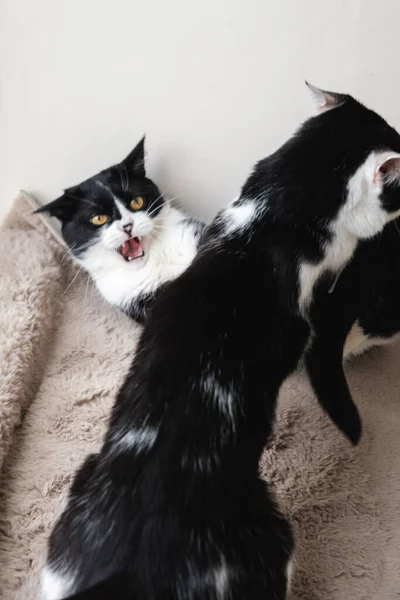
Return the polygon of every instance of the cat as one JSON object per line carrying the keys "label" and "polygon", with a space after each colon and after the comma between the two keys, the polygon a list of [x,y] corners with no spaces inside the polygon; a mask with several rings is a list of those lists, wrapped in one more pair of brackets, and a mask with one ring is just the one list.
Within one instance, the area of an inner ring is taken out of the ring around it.
{"label": "cat", "polygon": [[144,322],[155,298],[167,281],[175,278],[190,264],[196,253],[205,225],[199,220],[187,215],[166,201],[153,181],[146,177],[144,137],[127,157],[120,163],[104,170],[81,183],[67,189],[61,197],[39,208],[36,212],[44,212],[61,220],[63,238],[78,263],[88,272],[105,299],[140,323]]}
{"label": "cat", "polygon": [[[75,259],[91,276],[100,292],[106,300],[141,324],[146,321],[151,307],[163,285],[177,277],[192,261],[206,227],[205,223],[183,213],[181,209],[173,208],[166,203],[155,184],[146,177],[144,143],[144,137],[126,159],[79,184],[66,190],[61,197],[38,209],[38,213],[46,212],[61,221],[63,237]],[[358,320],[353,326],[344,345],[344,356],[349,357],[361,353],[371,346],[392,342],[400,333],[400,313],[397,309],[397,303],[400,298],[400,280],[396,277],[398,263],[391,268],[383,271],[380,267],[374,279],[368,269],[367,278],[375,281],[374,294],[364,294],[363,302],[355,316]],[[393,247],[391,252],[384,252],[386,263],[389,256],[397,256],[396,247],[398,232],[393,226],[382,234]],[[356,260],[355,267],[347,269],[350,284],[359,265]],[[380,258],[382,243],[373,241],[372,247]],[[377,278],[382,282],[377,287]],[[117,198],[122,208],[118,208]],[[384,272],[386,279],[381,278]]]}
{"label": "cat", "polygon": [[162,290],[151,310],[128,376],[117,396],[103,445],[98,454],[89,455],[73,481],[67,504],[50,537],[48,557],[42,580],[43,598],[53,600],[70,596],[84,600],[112,597],[117,600],[284,600],[290,585],[293,538],[290,524],[279,510],[267,484],[259,480],[259,459],[273,429],[278,392],[284,380],[296,367],[313,338],[313,317],[322,313],[314,298],[315,287],[323,304],[332,285],[355,252],[359,241],[376,235],[400,213],[400,136],[378,116],[350,96],[321,91],[310,86],[320,114],[307,120],[296,134],[275,153],[259,162],[242,188],[239,198],[217,215],[206,231],[201,247],[188,268]]}

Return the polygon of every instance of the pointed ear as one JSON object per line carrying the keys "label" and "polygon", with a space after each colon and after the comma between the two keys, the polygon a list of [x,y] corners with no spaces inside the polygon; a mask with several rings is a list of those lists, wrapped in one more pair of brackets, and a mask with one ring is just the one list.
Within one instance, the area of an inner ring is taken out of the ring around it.
{"label": "pointed ear", "polygon": [[62,222],[69,216],[73,213],[76,206],[76,200],[72,197],[68,196],[67,194],[63,194],[62,196],[51,202],[38,208],[35,212],[35,214],[46,213],[54,217],[58,218]]}
{"label": "pointed ear", "polygon": [[333,92],[328,92],[320,89],[305,81],[310,91],[316,107],[318,113],[322,113],[340,106],[346,101],[346,96],[342,94],[338,94]]}
{"label": "pointed ear", "polygon": [[137,145],[130,153],[121,163],[126,167],[128,174],[134,176],[132,177],[144,178],[146,177],[145,164],[145,137],[144,135]]}
{"label": "pointed ear", "polygon": [[378,183],[379,181],[394,182],[400,183],[400,154],[393,152],[388,151],[377,154],[373,182]]}

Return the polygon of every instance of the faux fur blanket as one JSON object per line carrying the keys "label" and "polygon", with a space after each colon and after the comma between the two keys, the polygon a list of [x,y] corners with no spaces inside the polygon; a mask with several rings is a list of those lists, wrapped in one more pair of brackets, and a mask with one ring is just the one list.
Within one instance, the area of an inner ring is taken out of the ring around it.
{"label": "faux fur blanket", "polygon": [[[47,538],[57,516],[74,472],[85,456],[99,447],[114,398],[132,360],[140,329],[125,316],[106,304],[97,293],[86,275],[71,263],[61,242],[39,217],[31,215],[33,204],[29,197],[21,194],[0,233],[0,461],[2,469],[0,484],[0,597],[9,600],[38,600],[39,575],[45,556]],[[354,450],[322,412],[302,375],[298,374],[287,381],[282,391],[275,435],[262,460],[262,473],[274,487],[280,505],[294,525],[296,540],[296,567],[292,595],[292,600],[394,600],[400,598],[400,407],[398,390],[400,346],[374,351],[348,367],[350,385],[363,418],[364,434],[360,446]]]}

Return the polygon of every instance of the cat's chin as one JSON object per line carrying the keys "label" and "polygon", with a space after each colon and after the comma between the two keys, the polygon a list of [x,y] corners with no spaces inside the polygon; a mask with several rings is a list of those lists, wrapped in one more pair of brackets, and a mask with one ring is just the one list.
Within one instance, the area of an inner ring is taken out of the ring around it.
{"label": "cat's chin", "polygon": [[126,240],[117,250],[117,251],[126,262],[131,262],[134,260],[144,257],[144,252],[141,237],[131,237]]}

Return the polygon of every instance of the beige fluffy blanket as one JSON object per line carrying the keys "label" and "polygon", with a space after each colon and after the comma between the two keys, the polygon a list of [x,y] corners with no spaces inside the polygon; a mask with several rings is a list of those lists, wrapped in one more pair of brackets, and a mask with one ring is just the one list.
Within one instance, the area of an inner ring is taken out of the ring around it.
{"label": "beige fluffy blanket", "polygon": [[[20,196],[0,233],[0,460],[2,467],[0,486],[0,597],[9,600],[33,600],[38,598],[39,573],[45,557],[47,537],[58,514],[73,474],[85,455],[97,449],[101,441],[113,400],[131,362],[140,329],[126,317],[104,303],[85,274],[72,265],[62,245],[38,217],[32,215],[28,197]],[[394,600],[400,598],[400,459],[399,346],[377,350],[348,367],[349,381],[363,418],[364,434],[360,447],[353,449],[320,410],[303,376],[299,374],[287,381],[282,391],[275,435],[262,460],[262,472],[275,489],[280,505],[293,523],[297,540],[295,573],[292,596],[293,600]]]}

